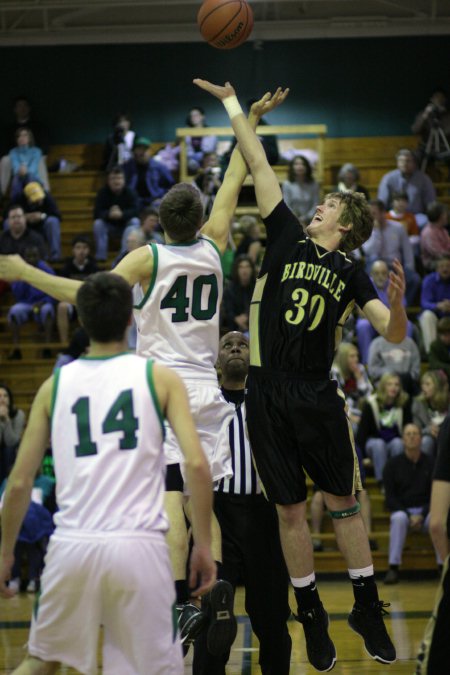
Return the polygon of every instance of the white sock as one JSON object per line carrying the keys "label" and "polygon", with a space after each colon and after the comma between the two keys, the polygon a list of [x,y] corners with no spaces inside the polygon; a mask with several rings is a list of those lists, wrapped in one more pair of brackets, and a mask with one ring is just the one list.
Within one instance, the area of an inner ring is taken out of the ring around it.
{"label": "white sock", "polygon": [[302,588],[306,587],[315,582],[315,574],[313,571],[313,573],[305,577],[299,578],[295,578],[291,577],[290,579],[292,584],[294,588]]}
{"label": "white sock", "polygon": [[366,577],[373,576],[374,574],[374,568],[373,564],[364,568],[356,569],[348,569],[350,579],[357,579],[361,577]]}

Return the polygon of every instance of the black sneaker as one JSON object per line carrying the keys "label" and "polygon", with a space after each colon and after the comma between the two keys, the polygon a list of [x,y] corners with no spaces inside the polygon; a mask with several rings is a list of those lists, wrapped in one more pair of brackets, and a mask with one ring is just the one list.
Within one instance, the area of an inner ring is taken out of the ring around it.
{"label": "black sneaker", "polygon": [[336,650],[334,645],[328,634],[329,617],[321,602],[320,605],[310,610],[301,611],[295,616],[296,620],[302,623],[305,636],[308,659],[312,666],[320,672],[327,672],[334,668],[336,661]]}
{"label": "black sneaker", "polygon": [[396,659],[396,650],[387,632],[383,618],[388,613],[384,608],[389,606],[389,603],[384,603],[381,599],[368,607],[355,603],[351,613],[348,618],[348,622],[351,628],[363,638],[366,650],[371,657],[379,662],[388,664],[393,663]]}
{"label": "black sneaker", "polygon": [[175,606],[178,614],[178,624],[180,639],[183,649],[184,656],[186,655],[190,646],[199,635],[207,623],[207,617],[197,606],[191,603],[185,603]]}
{"label": "black sneaker", "polygon": [[235,639],[237,632],[237,622],[233,612],[234,598],[233,588],[229,582],[222,580],[218,580],[209,593],[202,598],[202,610],[208,616],[209,624],[207,631],[207,646],[208,650],[212,655],[217,656],[224,654],[230,649]]}

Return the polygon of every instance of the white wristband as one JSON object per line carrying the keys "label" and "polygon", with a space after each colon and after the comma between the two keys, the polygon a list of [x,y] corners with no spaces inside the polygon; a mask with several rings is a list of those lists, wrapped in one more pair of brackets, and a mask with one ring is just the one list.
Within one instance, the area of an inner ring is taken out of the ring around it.
{"label": "white wristband", "polygon": [[223,99],[223,104],[229,116],[230,120],[239,114],[243,113],[241,106],[236,96],[234,95]]}

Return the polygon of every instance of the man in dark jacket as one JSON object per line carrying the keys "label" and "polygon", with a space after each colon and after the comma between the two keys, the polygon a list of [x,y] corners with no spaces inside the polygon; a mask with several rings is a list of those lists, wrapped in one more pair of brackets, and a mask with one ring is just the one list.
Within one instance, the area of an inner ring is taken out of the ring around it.
{"label": "man in dark jacket", "polygon": [[133,152],[133,157],[123,165],[127,186],[132,189],[137,193],[139,202],[139,210],[156,202],[159,202],[166,193],[175,183],[173,176],[164,164],[149,156],[151,143],[146,137],[139,137],[134,141]]}
{"label": "man in dark jacket", "polygon": [[16,204],[10,206],[7,213],[8,227],[0,236],[0,254],[19,254],[24,258],[25,249],[31,246],[38,246],[40,257],[47,258],[47,249],[46,244],[42,236],[28,228],[23,208]]}
{"label": "man in dark jacket", "polygon": [[18,203],[23,209],[27,225],[32,229],[43,235],[48,243],[51,261],[55,261],[61,258],[61,240],[60,230],[61,214],[53,196],[43,188],[41,184],[37,182],[30,182],[25,187],[22,195]]}

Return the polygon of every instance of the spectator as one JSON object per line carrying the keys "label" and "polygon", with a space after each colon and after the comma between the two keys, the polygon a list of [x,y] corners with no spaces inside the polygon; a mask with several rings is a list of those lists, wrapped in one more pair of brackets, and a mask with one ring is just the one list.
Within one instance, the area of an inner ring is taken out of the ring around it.
{"label": "spectator", "polygon": [[249,313],[251,300],[256,280],[256,276],[255,265],[249,256],[245,255],[240,255],[235,258],[233,266],[232,279],[230,283],[225,287],[222,304],[222,328],[227,331],[241,331],[244,335],[248,335],[249,325]]}
{"label": "spectator", "polygon": [[[384,580],[384,584],[396,584],[399,579],[399,567],[402,561],[402,554],[408,530],[415,532],[428,532],[430,519],[429,512],[433,465],[432,459],[421,451],[421,433],[419,427],[414,424],[406,424],[402,435],[404,452],[388,460],[383,471],[383,481],[386,499],[386,506],[390,512],[389,569]],[[442,563],[437,553],[438,564]]]}
{"label": "spectator", "polygon": [[305,156],[301,155],[296,155],[290,162],[288,166],[288,179],[282,183],[283,198],[288,206],[300,220],[301,224],[305,226],[309,224],[314,214],[319,203],[319,186],[313,177],[312,166]]}
{"label": "spectator", "polygon": [[446,228],[448,224],[448,206],[439,202],[433,202],[428,205],[427,212],[428,222],[422,231],[420,239],[420,246],[422,262],[424,268],[426,272],[430,272],[435,271],[438,259],[445,254],[450,254],[450,236]]}
{"label": "spectator", "polygon": [[121,238],[120,252],[124,252],[126,248],[126,242],[128,234],[131,230],[140,227],[138,216],[138,201],[136,193],[125,185],[125,177],[124,170],[120,167],[116,166],[107,173],[107,184],[97,192],[94,209],[94,223],[93,228],[96,247],[96,260],[103,261],[107,260],[109,237],[114,236]]}
{"label": "spectator", "polygon": [[[389,304],[387,290],[389,279],[389,269],[387,263],[382,260],[375,260],[371,265],[370,272],[371,279],[377,291],[380,300],[389,308]],[[356,321],[356,325],[355,329],[362,363],[367,364],[368,360],[369,348],[372,341],[377,335],[376,331],[365,317],[359,316]],[[414,334],[414,328],[411,322],[408,320],[407,329],[407,335],[412,338]]]}
{"label": "spectator", "polygon": [[30,246],[36,246],[39,250],[40,258],[46,258],[47,254],[47,248],[44,240],[41,235],[27,227],[24,211],[21,206],[15,204],[10,206],[7,212],[8,228],[0,234],[0,254],[18,254],[24,257],[25,249]]}
{"label": "spectator", "polygon": [[17,450],[25,425],[25,413],[21,410],[16,408],[14,404],[13,394],[10,388],[2,383],[0,386],[0,485],[6,477],[7,478],[15,460]]}
{"label": "spectator", "polygon": [[[98,267],[94,260],[90,257],[90,243],[88,238],[84,235],[76,235],[72,241],[72,256],[66,260],[61,270],[60,275],[66,278],[82,280],[86,279],[89,275],[98,271]],[[70,303],[64,301],[60,301],[57,306],[56,319],[60,342],[66,345],[69,339],[69,322],[77,317],[76,307]]]}
{"label": "spectator", "polygon": [[[20,348],[20,326],[32,318],[44,328],[44,339],[46,344],[51,342],[55,318],[54,299],[24,281],[11,282],[11,289],[16,301],[8,311],[8,321],[12,334],[13,350],[7,358],[11,360],[22,359],[22,354]],[[26,247],[24,255],[26,262],[50,274],[55,274],[52,268],[39,258],[39,249],[35,246]],[[42,353],[43,358],[51,358],[51,353],[47,346]]]}
{"label": "spectator", "polygon": [[138,196],[138,202],[139,210],[147,206],[159,202],[169,189],[175,182],[172,175],[162,162],[156,160],[150,156],[150,150],[151,144],[150,140],[144,137],[139,137],[134,141],[133,152],[133,157],[123,165],[127,187],[136,192]]}
{"label": "spectator", "polygon": [[431,343],[436,339],[436,333],[437,323],[439,319],[450,315],[450,254],[445,254],[438,259],[435,272],[432,272],[425,276],[422,283],[421,300],[421,306],[423,310],[418,319],[422,333],[424,349],[428,355]]}
{"label": "spectator", "polygon": [[[210,135],[205,136],[186,136],[185,140],[188,160],[188,168],[190,173],[196,173],[202,165],[203,158],[206,153],[215,153],[217,146],[217,140],[216,136]],[[195,106],[190,110],[186,120],[186,125],[194,129],[199,129],[207,127],[204,110],[200,106]]]}
{"label": "spectator", "polygon": [[447,96],[445,91],[438,88],[433,91],[425,108],[417,115],[411,128],[412,132],[421,136],[421,142],[419,146],[419,150],[420,158],[424,156],[426,145],[433,128],[440,127],[450,142],[450,113],[447,109]]}
{"label": "spectator", "polygon": [[261,236],[261,227],[257,218],[251,215],[242,215],[239,221],[240,228],[244,231],[244,235],[237,247],[235,253],[235,257],[247,254],[257,268],[263,253],[263,248]]}
{"label": "spectator", "polygon": [[141,228],[136,228],[128,232],[126,243],[126,247],[125,251],[119,253],[112,263],[112,269],[130,252],[146,244],[147,243],[145,234]]}
{"label": "spectator", "polygon": [[430,457],[434,458],[436,450],[437,440],[441,424],[446,416],[450,411],[449,382],[445,372],[438,370],[429,370],[424,372],[421,378],[421,393],[413,400],[412,407],[413,422],[418,426],[421,431],[422,437],[421,450]]}
{"label": "spectator", "polygon": [[344,393],[349,410],[348,415],[355,434],[361,415],[362,405],[369,395],[373,392],[373,388],[364,365],[359,360],[358,350],[353,344],[346,342],[341,342],[337,349],[331,372],[331,377],[336,380],[340,389]]}
{"label": "spectator", "polygon": [[386,173],[381,179],[378,190],[378,199],[382,201],[387,209],[391,208],[394,193],[403,192],[407,193],[410,209],[415,215],[420,228],[426,221],[425,213],[429,203],[436,200],[436,191],[430,178],[425,173],[418,169],[415,157],[411,150],[407,149],[402,149],[397,152],[396,158],[397,160],[397,169]]}
{"label": "spectator", "polygon": [[113,131],[108,137],[105,144],[102,167],[107,172],[115,166],[122,165],[132,157],[132,151],[135,137],[135,133],[131,128],[131,118],[125,113],[120,113],[113,119]]}
{"label": "spectator", "polygon": [[440,318],[437,324],[437,338],[431,343],[429,355],[429,365],[432,370],[441,370],[446,373],[448,379],[450,382],[450,316]]}
{"label": "spectator", "polygon": [[416,260],[419,256],[420,249],[419,244],[420,239],[419,234],[419,229],[416,218],[409,208],[408,196],[406,192],[395,192],[393,196],[392,208],[387,213],[388,220],[400,223],[404,228],[407,234],[413,250]]}
{"label": "spectator", "polygon": [[3,141],[0,153],[2,157],[0,163],[0,190],[3,195],[7,194],[11,178],[11,161],[9,155],[10,150],[16,145],[16,134],[18,130],[25,128],[30,129],[37,145],[42,151],[43,155],[39,163],[38,170],[39,181],[45,186],[45,189],[49,189],[48,173],[45,159],[48,152],[48,137],[47,132],[42,125],[37,122],[32,114],[31,104],[26,96],[19,96],[14,99],[13,106],[14,123],[7,127],[3,137]]}
{"label": "spectator", "polygon": [[346,163],[341,166],[338,175],[338,183],[336,191],[341,192],[358,192],[364,194],[367,200],[369,200],[369,193],[367,189],[359,183],[360,176],[359,171],[355,165],[351,163]]}
{"label": "spectator", "polygon": [[394,373],[400,377],[402,385],[406,392],[412,396],[418,393],[419,389],[419,385],[421,361],[419,349],[413,339],[407,336],[404,340],[398,343],[394,343],[390,342],[380,335],[371,342],[369,349],[368,364],[368,371],[370,377],[374,383],[378,382],[384,373]]}
{"label": "spectator", "polygon": [[140,225],[140,229],[144,232],[146,243],[153,243],[151,242],[162,244],[164,243],[164,238],[159,221],[159,215],[157,210],[151,207],[146,207],[139,213]]}
{"label": "spectator", "polygon": [[406,287],[405,295],[408,306],[414,305],[419,291],[421,280],[419,274],[415,271],[414,254],[407,233],[401,224],[386,219],[386,210],[384,204],[379,200],[371,200],[370,205],[372,216],[374,220],[374,225],[372,233],[368,240],[362,246],[366,259],[366,265],[369,269],[374,261],[380,259],[385,261],[391,269],[394,259],[399,259],[404,268]]}
{"label": "spectator", "polygon": [[205,153],[202,162],[201,167],[194,180],[194,185],[199,189],[204,210],[205,218],[210,215],[215,197],[222,183],[221,177],[221,170],[216,153]]}
{"label": "spectator", "polygon": [[39,181],[38,169],[42,156],[41,148],[35,147],[33,134],[30,129],[24,127],[17,130],[16,135],[16,139],[17,145],[9,153],[12,174],[11,191],[11,201],[15,202],[19,200],[22,194],[23,189],[26,184],[33,181]]}
{"label": "spectator", "polygon": [[361,419],[355,439],[357,445],[366,457],[372,458],[375,478],[381,486],[383,471],[388,457],[403,453],[403,445],[401,434],[404,425],[411,422],[411,408],[408,395],[402,388],[400,379],[397,374],[385,373],[377,384],[375,393],[369,396],[363,407]]}
{"label": "spectator", "polygon": [[[61,259],[61,214],[57,205],[51,194],[43,188],[41,184],[37,182],[30,182],[25,187],[18,203],[22,208],[24,212],[27,226],[36,231],[46,239],[49,249],[51,261],[56,261]],[[6,220],[4,226],[9,226]]]}

